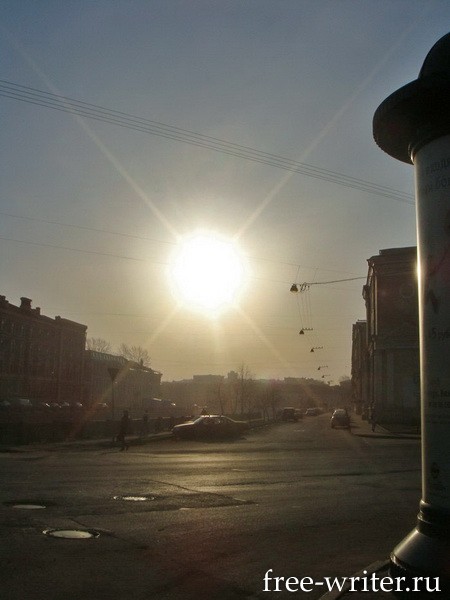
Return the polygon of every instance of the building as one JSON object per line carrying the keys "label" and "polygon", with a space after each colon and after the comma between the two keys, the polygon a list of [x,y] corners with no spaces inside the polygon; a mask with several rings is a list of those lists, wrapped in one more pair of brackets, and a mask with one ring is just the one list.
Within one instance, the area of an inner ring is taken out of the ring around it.
{"label": "building", "polygon": [[418,307],[417,258],[416,247],[382,249],[379,254],[368,259],[368,271],[367,282],[363,289],[367,318],[367,385],[369,404],[379,422],[391,422],[418,423],[420,416],[420,381]]}
{"label": "building", "polygon": [[85,350],[84,404],[94,409],[99,406],[107,404],[110,418],[118,418],[126,408],[135,417],[141,416],[146,410],[152,411],[155,403],[154,399],[160,396],[160,387],[162,374],[142,364],[127,360],[123,357],[89,350]]}
{"label": "building", "polygon": [[365,320],[359,320],[352,326],[352,358],[351,362],[352,402],[354,409],[357,414],[361,414],[367,417],[369,413],[370,407],[368,365],[367,323]]}
{"label": "building", "polygon": [[16,398],[27,398],[33,401],[51,403],[71,403],[80,402],[82,397],[82,378],[84,363],[87,326],[59,317],[52,318],[42,315],[39,308],[31,308],[32,300],[23,296],[19,307],[8,302],[4,296],[0,296],[0,399],[7,401]]}

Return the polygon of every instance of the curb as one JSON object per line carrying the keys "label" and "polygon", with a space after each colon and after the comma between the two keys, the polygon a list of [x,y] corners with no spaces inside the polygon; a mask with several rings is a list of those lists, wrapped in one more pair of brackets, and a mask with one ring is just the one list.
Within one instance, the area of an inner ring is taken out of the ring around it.
{"label": "curb", "polygon": [[[49,451],[66,448],[69,449],[85,449],[118,448],[120,444],[112,442],[111,438],[99,438],[101,439],[78,440],[36,444],[26,444],[18,446],[0,446],[0,453],[23,453],[39,451]],[[138,446],[172,438],[172,432],[164,432],[151,435],[145,438],[135,437],[127,439],[128,446]]]}
{"label": "curb", "polygon": [[409,439],[420,440],[422,436],[413,434],[407,435],[409,434],[395,434],[390,432],[378,434],[351,432],[356,436],[368,438],[391,439]]}

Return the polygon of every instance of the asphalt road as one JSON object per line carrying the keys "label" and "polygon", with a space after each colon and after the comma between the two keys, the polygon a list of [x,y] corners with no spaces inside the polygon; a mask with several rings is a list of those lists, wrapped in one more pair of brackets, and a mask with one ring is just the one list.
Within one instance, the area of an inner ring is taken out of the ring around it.
{"label": "asphalt road", "polygon": [[[245,438],[223,443],[175,442],[170,439],[132,447],[125,453],[113,448],[80,448],[28,449],[0,454],[0,472],[3,483],[0,493],[1,596],[10,600],[151,600],[229,600],[251,598],[318,598],[325,593],[324,577],[349,576],[377,560],[383,559],[414,525],[420,497],[420,442],[410,439],[362,437],[329,427],[329,416],[324,415],[293,423],[282,423],[249,433]],[[271,568],[270,576],[308,578],[315,582],[293,592],[286,591],[282,581],[278,593],[272,579],[265,588],[264,575]],[[64,529],[93,534],[89,539],[56,539],[43,531]],[[45,508],[24,508],[25,503]]]}

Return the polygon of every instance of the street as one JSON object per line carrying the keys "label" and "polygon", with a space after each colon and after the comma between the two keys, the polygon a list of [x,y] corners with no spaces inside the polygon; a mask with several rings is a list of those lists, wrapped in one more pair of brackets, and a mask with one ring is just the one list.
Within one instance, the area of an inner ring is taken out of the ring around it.
{"label": "street", "polygon": [[[272,577],[310,577],[319,583],[307,592],[298,591],[294,596],[317,599],[326,591],[319,582],[325,577],[351,575],[375,561],[387,558],[394,546],[414,527],[420,496],[420,441],[413,439],[361,436],[357,423],[352,434],[344,429],[330,429],[328,414],[291,423],[279,423],[251,432],[239,440],[216,443],[164,440],[130,447],[129,452],[119,452],[117,448],[79,447],[32,448],[0,453],[0,467],[3,484],[0,497],[2,548],[2,595],[10,600],[149,599],[175,600],[293,597],[288,591],[264,592],[264,574],[272,568]],[[90,539],[62,539],[43,534],[43,530],[77,530],[92,532]]]}

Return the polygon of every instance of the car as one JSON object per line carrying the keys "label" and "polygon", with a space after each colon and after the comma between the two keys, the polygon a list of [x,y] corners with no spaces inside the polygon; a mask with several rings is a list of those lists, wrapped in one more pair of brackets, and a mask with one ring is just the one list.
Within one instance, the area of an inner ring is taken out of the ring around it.
{"label": "car", "polygon": [[34,407],[30,399],[27,398],[15,397],[8,400],[10,404],[10,408],[16,410],[30,410]]}
{"label": "car", "polygon": [[305,416],[317,416],[321,414],[321,410],[319,408],[315,407],[310,407],[312,408],[308,408],[305,413]]}
{"label": "car", "polygon": [[299,415],[295,408],[291,407],[286,407],[282,410],[281,419],[283,421],[292,421],[297,422],[299,418]]}
{"label": "car", "polygon": [[350,428],[350,418],[347,411],[344,409],[336,409],[333,413],[331,419],[331,427],[333,428],[337,427]]}
{"label": "car", "polygon": [[173,436],[177,439],[190,439],[207,440],[222,439],[238,437],[248,428],[248,423],[243,421],[237,421],[225,416],[219,415],[203,415],[193,421],[175,425],[172,430]]}

